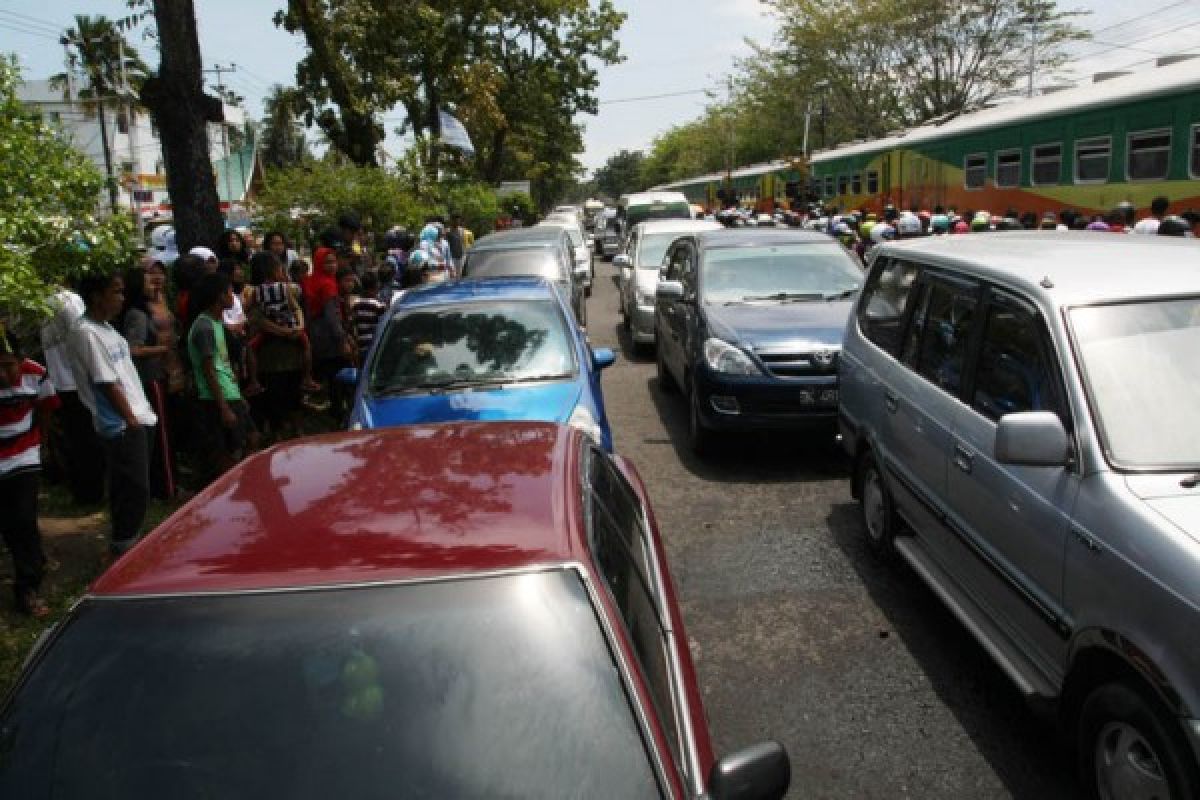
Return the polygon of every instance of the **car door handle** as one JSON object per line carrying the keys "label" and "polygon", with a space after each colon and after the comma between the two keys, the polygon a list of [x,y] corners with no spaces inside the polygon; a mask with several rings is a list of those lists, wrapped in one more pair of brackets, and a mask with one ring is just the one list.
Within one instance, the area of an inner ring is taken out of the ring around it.
{"label": "car door handle", "polygon": [[969,474],[972,472],[974,455],[962,445],[956,444],[954,447],[954,456],[953,460],[956,467],[964,473]]}
{"label": "car door handle", "polygon": [[889,391],[885,391],[884,396],[885,406],[889,413],[896,413],[898,406],[896,396]]}

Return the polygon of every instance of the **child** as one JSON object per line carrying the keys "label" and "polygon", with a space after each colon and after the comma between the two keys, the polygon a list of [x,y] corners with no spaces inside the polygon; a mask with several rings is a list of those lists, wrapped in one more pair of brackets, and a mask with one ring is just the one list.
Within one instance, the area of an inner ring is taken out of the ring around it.
{"label": "child", "polygon": [[43,367],[32,360],[22,358],[16,339],[0,325],[0,430],[0,509],[0,530],[13,562],[15,602],[19,612],[39,618],[47,616],[49,609],[37,593],[44,575],[45,559],[38,524],[38,500],[40,465],[40,432],[44,415],[58,406],[58,399]]}
{"label": "child", "polygon": [[360,366],[365,364],[365,359],[373,340],[378,323],[387,306],[378,299],[379,281],[375,274],[368,271],[361,280],[362,295],[351,304],[351,318],[358,351],[358,361]]}
{"label": "child", "polygon": [[[287,270],[279,259],[267,251],[262,251],[254,255],[254,264],[265,273],[261,283],[247,288],[244,297],[248,305],[259,306],[268,322],[283,328],[300,331],[298,339],[303,349],[303,370],[301,390],[307,394],[322,391],[322,386],[312,378],[312,353],[305,327],[301,299],[301,289],[298,284],[288,281]],[[250,348],[257,353],[263,342],[263,333],[257,333],[250,342]]]}

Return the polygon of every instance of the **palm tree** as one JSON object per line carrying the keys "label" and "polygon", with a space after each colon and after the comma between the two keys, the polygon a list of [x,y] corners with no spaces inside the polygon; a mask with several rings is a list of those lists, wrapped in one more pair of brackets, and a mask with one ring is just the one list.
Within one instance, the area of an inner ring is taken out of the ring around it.
{"label": "palm tree", "polygon": [[88,112],[98,112],[110,201],[113,212],[117,212],[117,188],[113,178],[106,119],[103,110],[104,101],[118,91],[125,92],[139,88],[147,76],[149,70],[112,20],[102,16],[75,15],[75,25],[67,30],[60,40],[69,52],[67,71],[52,76],[49,82],[51,87],[63,90],[65,99],[71,101],[72,79],[75,69],[81,69],[89,81],[76,93]]}

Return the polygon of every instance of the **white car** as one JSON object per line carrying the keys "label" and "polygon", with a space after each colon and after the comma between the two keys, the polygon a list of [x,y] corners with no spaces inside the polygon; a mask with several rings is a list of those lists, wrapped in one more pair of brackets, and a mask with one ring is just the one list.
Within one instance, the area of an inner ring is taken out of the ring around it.
{"label": "white car", "polygon": [[626,239],[623,250],[614,257],[613,264],[619,271],[620,306],[625,325],[635,347],[655,343],[654,321],[655,309],[655,293],[664,256],[671,242],[683,234],[700,231],[720,230],[723,226],[714,221],[678,219],[663,219],[642,222],[635,225]]}
{"label": "white car", "polygon": [[571,243],[574,259],[574,271],[577,278],[583,285],[587,296],[591,295],[594,273],[594,268],[592,262],[592,248],[585,235],[582,228],[573,215],[554,213],[538,224],[542,226],[547,226],[560,228],[566,231]]}

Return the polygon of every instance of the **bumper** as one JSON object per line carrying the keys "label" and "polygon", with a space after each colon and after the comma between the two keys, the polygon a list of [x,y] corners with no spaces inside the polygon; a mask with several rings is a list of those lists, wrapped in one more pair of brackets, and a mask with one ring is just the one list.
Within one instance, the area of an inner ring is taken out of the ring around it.
{"label": "bumper", "polygon": [[630,331],[632,340],[636,343],[643,344],[655,343],[655,306],[635,306],[630,317]]}
{"label": "bumper", "polygon": [[708,375],[698,375],[696,385],[701,420],[706,427],[720,431],[793,430],[836,430],[838,419],[838,386],[836,378],[799,382],[768,378],[761,381],[727,381]]}

